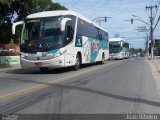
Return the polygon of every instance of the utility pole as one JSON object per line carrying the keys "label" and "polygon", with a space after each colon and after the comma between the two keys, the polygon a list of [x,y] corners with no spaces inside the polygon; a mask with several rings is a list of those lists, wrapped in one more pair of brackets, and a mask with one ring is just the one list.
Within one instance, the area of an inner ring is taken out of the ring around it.
{"label": "utility pole", "polygon": [[145,6],[147,7],[145,8],[150,10],[150,18],[149,16],[150,20],[150,33],[151,47],[151,59],[155,58],[154,57],[154,45],[153,32],[154,32],[153,27],[154,20],[153,13],[153,8],[154,8],[158,9],[157,8],[156,4],[155,6],[150,5],[152,6]]}
{"label": "utility pole", "polygon": [[145,40],[146,38],[146,48],[145,48],[147,59],[149,56],[149,51],[148,47],[149,49],[148,45],[149,43],[148,36],[147,34]]}

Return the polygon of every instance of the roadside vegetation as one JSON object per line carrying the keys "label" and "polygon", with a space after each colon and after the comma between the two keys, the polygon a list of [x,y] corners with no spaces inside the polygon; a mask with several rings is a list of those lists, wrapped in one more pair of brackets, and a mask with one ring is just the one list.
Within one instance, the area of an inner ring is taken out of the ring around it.
{"label": "roadside vegetation", "polygon": [[[18,38],[20,33],[16,35],[12,35],[11,26],[12,28],[12,23],[17,21],[24,20],[25,17],[30,14],[33,13],[44,11],[57,10],[64,10],[68,9],[58,3],[53,3],[52,0],[16,0],[0,0],[0,54],[1,52],[0,57],[3,53],[4,56],[5,54],[8,55],[9,53],[5,50],[13,49],[17,51],[18,50],[17,46],[18,47],[19,42]],[[11,54],[14,54],[12,50],[12,52]],[[17,52],[15,53],[16,55],[17,53]]]}

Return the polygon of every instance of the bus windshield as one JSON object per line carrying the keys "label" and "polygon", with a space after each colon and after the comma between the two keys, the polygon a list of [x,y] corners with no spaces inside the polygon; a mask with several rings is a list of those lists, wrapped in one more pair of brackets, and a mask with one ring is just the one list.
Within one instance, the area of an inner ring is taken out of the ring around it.
{"label": "bus windshield", "polygon": [[43,18],[33,19],[29,19],[25,20],[25,25],[24,23],[21,39],[21,51],[26,52],[40,52],[47,51],[55,49],[60,48],[62,44],[62,33],[60,29],[61,20],[64,18],[59,16],[60,17],[55,16],[57,17]]}
{"label": "bus windshield", "polygon": [[113,42],[109,43],[109,53],[117,53],[121,52],[122,48],[120,43],[113,43],[115,42],[111,43]]}

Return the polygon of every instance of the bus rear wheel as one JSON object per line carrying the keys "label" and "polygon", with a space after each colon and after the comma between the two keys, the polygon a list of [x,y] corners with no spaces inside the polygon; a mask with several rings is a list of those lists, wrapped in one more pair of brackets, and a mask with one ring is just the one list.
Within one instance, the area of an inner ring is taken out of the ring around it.
{"label": "bus rear wheel", "polygon": [[48,72],[49,70],[49,68],[45,67],[47,68],[40,68],[39,67],[40,71],[44,72]]}
{"label": "bus rear wheel", "polygon": [[103,64],[105,64],[105,56],[103,52],[102,57],[102,59],[100,63]]}

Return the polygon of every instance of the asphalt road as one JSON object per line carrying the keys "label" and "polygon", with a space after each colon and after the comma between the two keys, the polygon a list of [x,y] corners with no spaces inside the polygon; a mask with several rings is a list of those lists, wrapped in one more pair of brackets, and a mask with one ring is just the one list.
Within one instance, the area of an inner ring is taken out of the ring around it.
{"label": "asphalt road", "polygon": [[160,109],[160,96],[156,87],[155,81],[152,75],[151,70],[145,58],[137,57],[129,59],[108,61],[105,65],[89,65],[84,67],[78,71],[73,71],[68,68],[64,69],[52,70],[47,73],[43,73],[38,70],[34,69],[21,69],[9,71],[1,72],[0,75],[0,113],[17,113],[32,114],[61,113],[90,114],[94,114],[125,113],[159,113]]}

